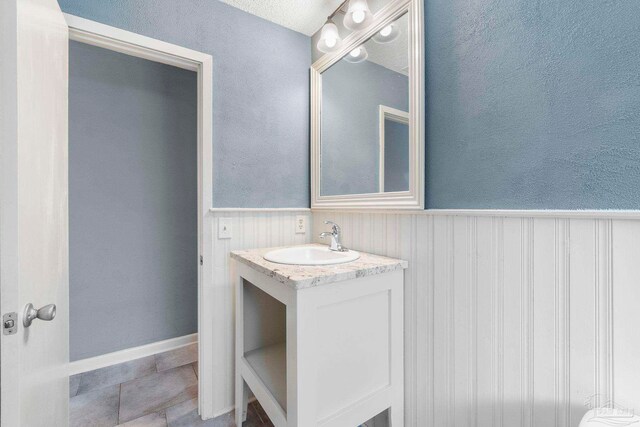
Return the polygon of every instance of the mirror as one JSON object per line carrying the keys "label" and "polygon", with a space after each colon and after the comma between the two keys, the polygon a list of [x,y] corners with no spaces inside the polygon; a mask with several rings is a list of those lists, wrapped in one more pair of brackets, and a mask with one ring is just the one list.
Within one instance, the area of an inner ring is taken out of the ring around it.
{"label": "mirror", "polygon": [[420,38],[410,36],[416,34],[415,25],[422,18],[415,14],[419,2],[414,0],[399,7],[395,11],[388,8],[377,14],[370,28],[345,38],[344,45],[338,52],[325,54],[312,68],[312,146],[313,152],[312,207],[405,208],[423,208],[423,184],[424,144],[420,139],[422,132],[422,83],[423,77],[416,74],[411,65],[419,63],[409,53],[422,51]]}
{"label": "mirror", "polygon": [[[389,120],[379,114],[382,108],[403,112],[408,116],[409,104],[407,14],[399,18],[361,45],[353,49],[322,74],[321,149],[321,195],[332,195],[374,193],[388,191],[409,191],[408,182],[396,190],[392,190],[384,184],[385,168],[389,168],[393,177],[408,175],[409,158],[397,158],[402,154],[408,155],[408,126]],[[395,37],[376,37],[386,31],[395,33]],[[393,157],[384,162],[387,152]]]}

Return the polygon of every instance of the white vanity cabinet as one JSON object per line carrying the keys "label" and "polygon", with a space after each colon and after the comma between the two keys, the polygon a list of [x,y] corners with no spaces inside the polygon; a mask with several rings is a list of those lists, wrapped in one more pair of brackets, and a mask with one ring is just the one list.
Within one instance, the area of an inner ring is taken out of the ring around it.
{"label": "white vanity cabinet", "polygon": [[276,427],[309,427],[314,426],[355,427],[388,408],[393,427],[403,426],[403,271],[407,266],[405,261],[362,253],[359,259],[350,263],[327,266],[300,266],[277,264],[263,260],[266,250],[232,251],[236,283],[236,409],[236,421],[238,425],[245,419],[250,388]]}

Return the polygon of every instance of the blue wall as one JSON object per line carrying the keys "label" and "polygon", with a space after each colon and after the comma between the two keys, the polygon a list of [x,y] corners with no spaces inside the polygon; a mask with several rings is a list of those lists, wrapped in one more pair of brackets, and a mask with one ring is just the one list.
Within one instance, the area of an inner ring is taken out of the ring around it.
{"label": "blue wall", "polygon": [[197,75],[192,72],[71,41],[69,55],[69,206],[70,270],[70,358],[76,360],[197,332],[197,181],[195,165],[197,158]]}
{"label": "blue wall", "polygon": [[427,130],[426,199],[428,208],[599,209],[640,209],[640,0],[563,0],[511,1],[489,0],[426,0],[425,4],[427,107]]}
{"label": "blue wall", "polygon": [[219,207],[309,207],[309,70],[311,53],[310,38],[213,0],[59,0],[60,6],[65,12],[207,53],[213,56],[213,170],[214,174],[213,205]]}
{"label": "blue wall", "polygon": [[408,112],[408,80],[406,76],[369,61],[354,64],[341,60],[322,74],[322,178],[321,191],[322,195],[367,193],[378,192],[379,184],[379,104],[385,105]]}

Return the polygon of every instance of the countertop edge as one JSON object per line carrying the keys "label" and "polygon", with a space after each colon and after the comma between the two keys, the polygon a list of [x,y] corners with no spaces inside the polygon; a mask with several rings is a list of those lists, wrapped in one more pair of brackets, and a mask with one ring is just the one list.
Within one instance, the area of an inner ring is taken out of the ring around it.
{"label": "countertop edge", "polygon": [[[408,268],[408,261],[359,251],[361,255],[361,259],[364,257],[371,257],[380,258],[391,262],[383,264],[363,267],[348,271],[338,271],[332,274],[320,274],[314,277],[302,278],[290,277],[293,275],[284,273],[280,270],[288,267],[293,269],[300,268],[315,268],[316,266],[298,266],[293,265],[272,263],[265,260],[264,262],[269,264],[268,266],[262,265],[248,258],[247,255],[254,256],[261,256],[268,251],[279,248],[257,248],[259,249],[239,250],[230,251],[230,258],[247,266],[295,290],[299,290],[348,280],[388,273]],[[286,247],[313,246],[325,246],[317,244],[285,246]],[[351,264],[359,261],[357,260],[350,263],[340,264],[331,267],[343,267],[347,264]],[[320,268],[325,268],[328,266],[317,266]]]}

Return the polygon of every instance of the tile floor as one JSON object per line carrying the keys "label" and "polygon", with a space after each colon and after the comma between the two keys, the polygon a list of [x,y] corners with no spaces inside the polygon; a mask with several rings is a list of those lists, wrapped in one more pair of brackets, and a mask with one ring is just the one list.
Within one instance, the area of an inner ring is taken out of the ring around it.
{"label": "tile floor", "polygon": [[[175,350],[80,374],[70,377],[70,427],[111,427],[115,426],[138,427],[188,427],[193,426],[234,427],[233,412],[202,422],[197,413],[197,376],[198,372],[197,345],[193,344]],[[244,427],[274,426],[256,401],[249,405],[249,412]]]}

